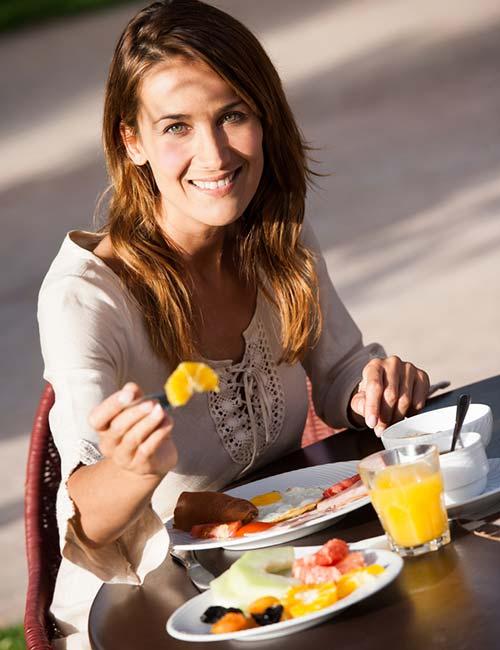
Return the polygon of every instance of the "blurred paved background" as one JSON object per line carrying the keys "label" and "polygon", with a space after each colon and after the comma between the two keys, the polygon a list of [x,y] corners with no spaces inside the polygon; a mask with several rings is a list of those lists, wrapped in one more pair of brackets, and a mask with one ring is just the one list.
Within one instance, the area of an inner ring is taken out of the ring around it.
{"label": "blurred paved background", "polygon": [[[500,373],[500,5],[497,0],[423,0],[417,5],[411,0],[220,0],[214,3],[239,17],[260,36],[282,76],[297,117],[323,172],[333,172],[310,197],[309,212],[323,246],[333,279],[368,340],[380,340],[389,349],[429,370],[432,380],[447,378],[456,386]],[[0,197],[1,213],[0,264],[2,390],[0,394],[0,555],[3,564],[0,585],[0,625],[22,619],[25,583],[22,507],[24,470],[29,431],[42,383],[35,311],[39,284],[67,229],[91,226],[96,199],[105,184],[99,133],[104,80],[114,44],[126,21],[143,2],[93,14],[89,14],[3,36],[0,45],[0,86],[2,90],[0,121]]]}

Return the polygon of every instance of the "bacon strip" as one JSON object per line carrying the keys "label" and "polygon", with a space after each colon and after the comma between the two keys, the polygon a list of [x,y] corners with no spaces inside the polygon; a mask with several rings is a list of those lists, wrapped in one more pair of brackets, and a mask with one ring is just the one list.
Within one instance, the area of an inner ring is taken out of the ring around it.
{"label": "bacon strip", "polygon": [[323,492],[323,498],[325,499],[333,496],[343,491],[360,480],[359,474],[355,474],[334,484],[328,488]]}
{"label": "bacon strip", "polygon": [[339,493],[337,493],[321,501],[317,506],[317,510],[321,512],[337,510],[352,502],[364,497],[368,495],[368,492],[361,480],[359,480]]}

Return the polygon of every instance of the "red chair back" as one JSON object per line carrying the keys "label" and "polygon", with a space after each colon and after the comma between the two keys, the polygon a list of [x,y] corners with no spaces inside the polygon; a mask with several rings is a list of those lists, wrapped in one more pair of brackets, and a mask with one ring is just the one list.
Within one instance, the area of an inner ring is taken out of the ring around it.
{"label": "red chair back", "polygon": [[49,613],[49,608],[52,600],[57,572],[61,561],[56,516],[56,496],[61,478],[60,459],[50,431],[48,416],[54,402],[54,393],[51,385],[47,384],[43,392],[38,406],[33,425],[27,463],[25,487],[25,530],[28,573],[28,585],[24,623],[25,638],[28,650],[52,650],[50,640],[60,636],[56,623]]}
{"label": "red chair back", "polygon": [[308,412],[304,430],[302,436],[301,446],[305,447],[320,441],[339,431],[330,427],[319,418],[315,411],[312,399],[312,387],[309,379],[307,379],[308,405]]}

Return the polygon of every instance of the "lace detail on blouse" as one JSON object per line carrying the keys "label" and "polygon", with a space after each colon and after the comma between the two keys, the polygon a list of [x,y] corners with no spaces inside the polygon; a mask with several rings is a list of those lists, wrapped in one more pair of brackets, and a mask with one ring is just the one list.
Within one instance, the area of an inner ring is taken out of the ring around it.
{"label": "lace detail on blouse", "polygon": [[281,431],[284,419],[285,409],[284,390],[271,351],[263,323],[257,319],[257,334],[247,341],[245,353],[241,362],[219,370],[220,393],[208,393],[208,405],[218,435],[230,457],[237,464],[245,465],[244,471],[252,465],[257,457],[276,441]]}
{"label": "lace detail on blouse", "polygon": [[90,465],[94,464],[99,461],[103,458],[101,453],[97,446],[89,441],[85,439],[80,439],[78,444],[79,444],[79,461],[85,465]]}

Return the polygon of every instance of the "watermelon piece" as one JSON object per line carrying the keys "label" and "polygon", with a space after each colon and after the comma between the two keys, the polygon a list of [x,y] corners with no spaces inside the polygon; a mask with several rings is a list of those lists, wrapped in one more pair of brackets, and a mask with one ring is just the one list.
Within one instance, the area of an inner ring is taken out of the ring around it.
{"label": "watermelon piece", "polygon": [[340,539],[335,538],[325,543],[315,555],[315,560],[316,564],[324,566],[330,566],[335,565],[346,557],[349,553],[349,548],[347,543]]}
{"label": "watermelon piece", "polygon": [[341,574],[335,566],[324,566],[302,562],[302,560],[306,558],[302,558],[295,561],[293,566],[292,573],[293,577],[299,580],[304,584],[316,584],[328,582],[336,582],[341,576]]}
{"label": "watermelon piece", "polygon": [[337,570],[342,574],[347,573],[356,569],[364,568],[366,565],[363,553],[361,552],[351,552],[342,560],[336,565]]}
{"label": "watermelon piece", "polygon": [[348,544],[344,541],[336,538],[325,543],[316,553],[295,560],[292,567],[292,576],[305,584],[314,584],[326,582],[336,582],[343,574],[353,570],[366,567],[363,552],[349,552]]}
{"label": "watermelon piece", "polygon": [[242,521],[236,521],[221,524],[219,523],[212,523],[196,525],[191,528],[190,534],[194,537],[204,539],[222,539],[234,537],[239,529],[242,527]]}

